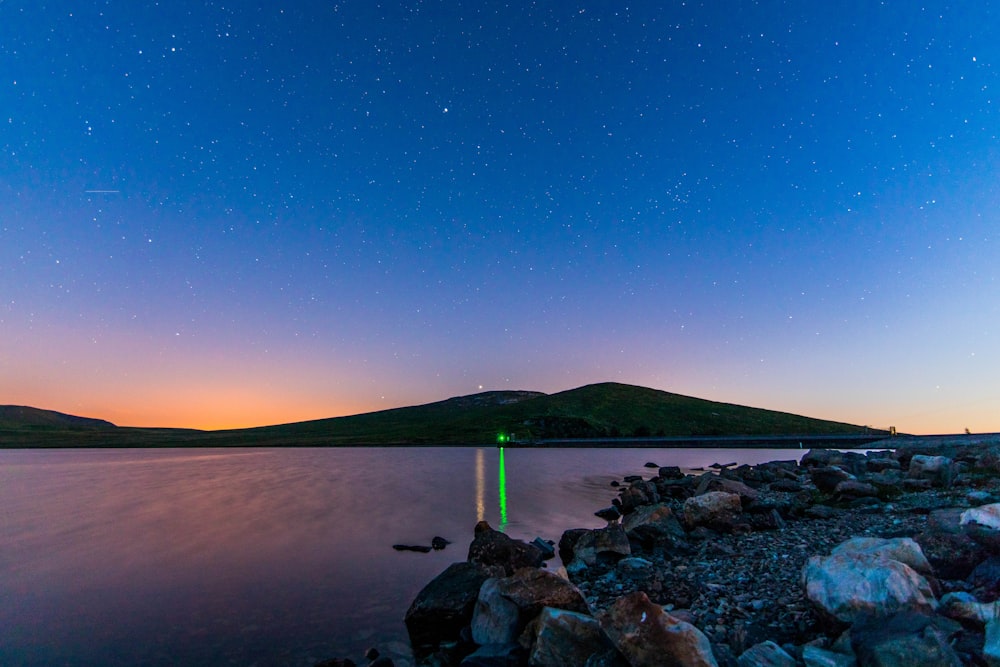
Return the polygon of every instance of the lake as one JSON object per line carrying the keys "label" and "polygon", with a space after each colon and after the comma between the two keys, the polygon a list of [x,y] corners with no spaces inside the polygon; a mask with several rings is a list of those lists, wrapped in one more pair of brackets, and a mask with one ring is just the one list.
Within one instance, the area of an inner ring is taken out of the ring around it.
{"label": "lake", "polygon": [[[476,521],[483,519],[515,538],[558,540],[564,529],[605,525],[592,512],[609,505],[616,493],[609,483],[630,474],[655,475],[643,465],[648,461],[690,469],[718,462],[754,463],[801,457],[802,450],[692,449],[519,449],[425,447],[393,448],[34,450],[0,450],[0,665],[311,665],[324,658],[349,657],[359,662],[366,647],[375,646],[404,666],[410,654],[402,616],[417,592],[450,563],[465,559]],[[393,551],[393,543],[428,544],[436,534],[454,542],[444,550],[425,554]]]}

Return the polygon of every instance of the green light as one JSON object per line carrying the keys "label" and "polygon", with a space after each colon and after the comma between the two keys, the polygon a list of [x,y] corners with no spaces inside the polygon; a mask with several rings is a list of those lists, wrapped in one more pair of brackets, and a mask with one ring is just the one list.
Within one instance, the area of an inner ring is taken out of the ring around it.
{"label": "green light", "polygon": [[497,434],[497,443],[501,445],[509,442],[510,438],[508,434],[502,432]]}
{"label": "green light", "polygon": [[499,450],[498,479],[498,493],[499,499],[500,521],[499,530],[504,533],[508,523],[507,506],[506,479],[504,452],[502,446]]}

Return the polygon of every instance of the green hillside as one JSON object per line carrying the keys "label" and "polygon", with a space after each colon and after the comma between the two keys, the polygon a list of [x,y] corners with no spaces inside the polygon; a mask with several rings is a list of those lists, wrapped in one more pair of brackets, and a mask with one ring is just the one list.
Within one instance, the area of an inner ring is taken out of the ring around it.
{"label": "green hillside", "polygon": [[343,417],[256,428],[220,431],[116,428],[80,433],[54,427],[47,430],[16,428],[0,425],[0,447],[52,446],[322,446],[355,445],[494,444],[499,433],[509,434],[521,442],[565,438],[815,435],[864,434],[864,427],[706,400],[625,384],[601,383],[553,394],[523,391],[493,391],[428,404]]}

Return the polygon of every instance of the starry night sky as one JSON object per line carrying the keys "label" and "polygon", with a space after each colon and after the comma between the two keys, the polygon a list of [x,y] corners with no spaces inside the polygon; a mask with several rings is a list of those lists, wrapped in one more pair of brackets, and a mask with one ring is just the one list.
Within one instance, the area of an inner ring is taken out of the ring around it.
{"label": "starry night sky", "polygon": [[491,389],[562,390],[611,379],[706,398],[912,432],[1000,431],[1000,174],[1000,14],[992,3],[825,2],[243,2],[2,2],[0,12],[0,403],[32,405],[134,425],[236,427],[311,419],[426,402]]}

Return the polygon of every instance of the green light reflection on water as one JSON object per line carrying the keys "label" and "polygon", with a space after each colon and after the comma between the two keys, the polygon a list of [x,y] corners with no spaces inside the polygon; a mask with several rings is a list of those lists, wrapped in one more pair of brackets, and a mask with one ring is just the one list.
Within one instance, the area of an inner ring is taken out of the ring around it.
{"label": "green light reflection on water", "polygon": [[498,476],[498,490],[500,517],[500,521],[499,530],[504,533],[508,523],[507,505],[506,478],[504,452],[504,448],[500,446],[499,451]]}

